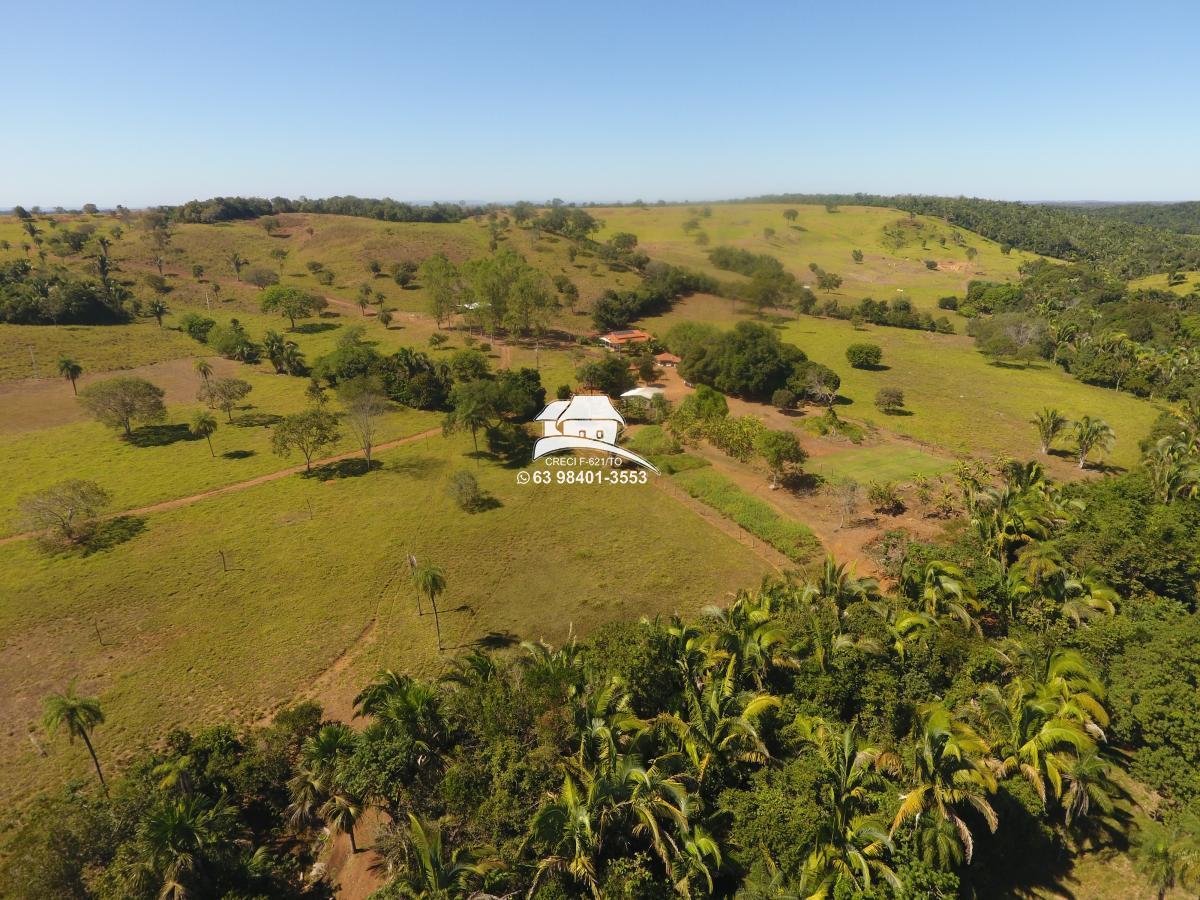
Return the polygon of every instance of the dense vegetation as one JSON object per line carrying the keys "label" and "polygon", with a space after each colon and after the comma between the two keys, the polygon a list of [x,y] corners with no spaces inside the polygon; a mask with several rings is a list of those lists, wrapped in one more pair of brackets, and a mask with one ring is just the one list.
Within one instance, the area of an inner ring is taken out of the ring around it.
{"label": "dense vegetation", "polygon": [[[1074,262],[1091,263],[1118,277],[1134,278],[1153,273],[1200,268],[1200,241],[1149,224],[1151,216],[1107,214],[1101,209],[1043,205],[969,198],[908,195],[837,194],[823,195],[783,194],[752,198],[760,202],[827,204],[833,210],[839,204],[891,207],[913,213],[942,217],[952,224],[974,231],[1000,244]],[[1191,211],[1186,208],[1171,216],[1176,221],[1190,221]]]}
{"label": "dense vegetation", "polygon": [[1198,387],[1195,350],[1200,334],[1200,295],[1194,292],[1183,296],[1168,291],[1134,290],[1090,267],[1054,265],[1043,261],[1023,266],[1020,284],[972,281],[958,311],[974,319],[970,328],[981,350],[1002,360],[1052,359],[1085,383],[1107,386],[1141,395],[1177,399],[1188,396]]}
{"label": "dense vegetation", "polygon": [[302,198],[296,201],[280,197],[270,199],[238,197],[218,197],[205,200],[193,200],[179,206],[162,207],[158,210],[174,222],[211,223],[243,219],[252,219],[284,213],[322,213],[373,218],[396,222],[457,222],[482,211],[482,207],[470,207],[459,204],[433,203],[425,206],[388,199],[369,199],[350,196],[319,199]]}
{"label": "dense vegetation", "polygon": [[1138,203],[1092,204],[1081,208],[1094,215],[1186,234],[1200,234],[1200,200],[1176,203]]}
{"label": "dense vegetation", "polygon": [[79,277],[61,268],[34,270],[29,260],[19,259],[0,263],[0,322],[15,324],[108,324],[128,321],[131,312],[129,291],[109,279],[97,280]]}
{"label": "dense vegetation", "polygon": [[[374,842],[391,880],[379,897],[456,897],[481,889],[550,897],[783,896],[1002,896],[1054,881],[1078,849],[1124,841],[1133,813],[1119,770],[1128,755],[1134,773],[1163,796],[1165,825],[1134,832],[1153,885],[1194,878],[1197,836],[1185,811],[1200,798],[1194,767],[1200,660],[1196,654],[1196,502],[1156,497],[1145,472],[1064,489],[1048,481],[1037,465],[1007,464],[996,474],[965,466],[959,474],[968,526],[937,547],[890,536],[879,549],[894,592],[831,561],[808,582],[772,582],[690,622],[676,618],[608,625],[590,640],[556,648],[528,643],[516,656],[470,652],[435,683],[385,670],[355,699],[362,729],[326,719],[311,704],[284,712],[269,728],[241,731],[224,726],[172,735],[100,792],[76,785],[41,803],[17,838],[0,883],[12,897],[324,896],[318,873],[301,877],[321,843],[321,828],[353,837],[367,807],[380,810],[386,823]],[[94,702],[71,695],[51,698],[47,719],[94,738],[101,774],[103,715]],[[413,574],[427,613],[446,583],[437,568]]]}

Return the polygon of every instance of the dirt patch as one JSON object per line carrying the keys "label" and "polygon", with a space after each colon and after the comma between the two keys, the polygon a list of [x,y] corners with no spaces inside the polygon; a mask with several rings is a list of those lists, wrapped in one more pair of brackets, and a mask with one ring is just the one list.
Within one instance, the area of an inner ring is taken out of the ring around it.
{"label": "dirt patch", "polygon": [[[0,384],[0,434],[18,434],[88,420],[90,416],[78,401],[68,380],[56,379],[27,380]],[[194,402],[201,378],[195,373],[195,358],[183,358],[117,371],[87,372],[78,379],[78,389],[116,375],[146,378],[167,392],[164,399],[167,405]],[[217,357],[208,358],[217,378],[235,374],[240,364]]]}

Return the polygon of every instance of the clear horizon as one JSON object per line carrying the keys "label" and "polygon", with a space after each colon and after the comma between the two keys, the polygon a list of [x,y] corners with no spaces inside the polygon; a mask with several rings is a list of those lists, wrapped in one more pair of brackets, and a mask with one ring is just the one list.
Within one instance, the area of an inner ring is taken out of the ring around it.
{"label": "clear horizon", "polygon": [[61,14],[29,4],[6,11],[12,70],[22,73],[21,88],[8,98],[11,138],[0,146],[0,206],[155,206],[215,196],[386,196],[415,203],[472,201],[701,202],[785,192],[964,195],[1030,202],[1175,202],[1200,196],[1193,43],[1200,12],[1194,4],[1017,3],[926,17],[882,3],[835,10],[766,3],[739,10],[691,4],[611,5],[604,14],[535,2],[508,10],[481,4],[211,4],[171,11],[136,0]]}

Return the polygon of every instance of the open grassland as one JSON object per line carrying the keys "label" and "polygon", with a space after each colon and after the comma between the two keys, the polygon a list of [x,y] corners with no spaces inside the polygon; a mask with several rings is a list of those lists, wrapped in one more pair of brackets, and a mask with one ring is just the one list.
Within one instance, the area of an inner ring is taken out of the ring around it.
{"label": "open grassland", "polygon": [[[939,219],[873,207],[841,207],[830,213],[823,206],[771,204],[711,204],[711,216],[702,216],[704,205],[684,206],[602,208],[591,211],[605,223],[600,239],[622,230],[638,235],[641,248],[652,257],[705,272],[727,281],[739,281],[742,276],[712,267],[706,256],[713,247],[729,245],[778,258],[802,283],[816,284],[809,263],[843,276],[844,282],[837,292],[816,294],[820,300],[835,298],[845,306],[868,296],[881,301],[907,296],[917,308],[934,310],[938,297],[963,294],[969,279],[1017,280],[1019,263],[1034,256],[1015,250],[1006,256],[996,243]],[[783,212],[792,208],[799,214],[793,224],[784,219]],[[864,251],[863,263],[854,263],[851,254],[856,249]],[[684,231],[684,223],[696,219],[699,230]],[[939,263],[936,271],[925,267],[928,258]],[[699,233],[707,234],[708,244],[697,243]],[[968,247],[978,254],[969,260]],[[890,239],[885,228],[899,236]],[[774,229],[774,235],[765,235],[766,228]]]}
{"label": "open grassland", "polygon": [[[78,677],[81,690],[101,697],[109,720],[96,734],[100,757],[110,765],[176,725],[256,718],[305,690],[349,648],[341,663],[352,683],[362,683],[381,665],[429,675],[438,671],[449,654],[482,640],[496,645],[543,637],[556,643],[608,620],[699,608],[759,579],[770,567],[744,547],[650,485],[598,486],[517,486],[513,470],[465,455],[471,439],[434,437],[382,454],[383,468],[368,476],[324,483],[295,476],[149,516],[142,533],[102,553],[46,558],[28,540],[0,546],[0,683],[6,685],[0,741],[4,801],[14,801],[86,769],[85,750],[54,739],[44,759],[29,736],[47,740],[35,726],[42,696]],[[405,562],[409,551],[446,568],[449,589],[441,602],[446,657],[436,652],[433,616],[418,617]],[[446,496],[446,478],[460,466],[474,472],[499,505],[481,514],[462,513]],[[219,551],[225,552],[230,571],[223,571]]]}
{"label": "open grassland", "polygon": [[872,482],[905,482],[921,476],[934,476],[950,470],[955,462],[951,459],[926,452],[916,448],[900,446],[895,443],[870,447],[853,447],[814,457],[805,464],[805,469],[826,479],[848,479],[863,483]]}
{"label": "open grassland", "polygon": [[1179,273],[1185,278],[1181,284],[1169,285],[1169,275],[1165,273],[1153,274],[1130,282],[1130,288],[1136,290],[1140,289],[1169,290],[1182,296],[1194,291],[1200,291],[1200,271],[1187,271]]}
{"label": "open grassland", "polygon": [[[220,425],[212,440],[216,456],[211,455],[207,443],[188,434],[187,423],[195,411],[205,408],[199,401],[168,406],[168,423],[136,429],[132,441],[95,422],[89,421],[0,436],[0,454],[22,477],[7,479],[0,487],[0,535],[17,531],[17,498],[68,477],[92,479],[112,493],[112,509],[123,510],[194,494],[223,485],[246,480],[304,462],[297,453],[283,460],[270,450],[270,425],[279,417],[305,408],[305,380],[267,374],[245,366],[233,372],[254,386],[230,424],[222,412],[214,411]],[[380,419],[376,440],[379,444],[439,426],[441,416],[396,406]],[[350,428],[342,427],[342,438],[325,456],[359,448]],[[0,409],[7,398],[0,394]]]}
{"label": "open grassland", "polygon": [[25,379],[58,380],[57,361],[60,356],[71,356],[88,372],[125,369],[176,358],[201,354],[204,348],[177,331],[159,328],[152,322],[118,326],[53,326],[0,324],[0,383]]}
{"label": "open grassland", "polygon": [[[419,277],[402,289],[387,273],[392,263],[419,262],[440,251],[457,262],[488,253],[489,225],[483,220],[449,224],[393,223],[353,217],[296,214],[279,217],[282,227],[270,236],[258,222],[173,225],[169,246],[159,252],[138,225],[103,216],[56,217],[63,229],[88,223],[104,234],[120,228],[121,238],[113,238],[110,253],[120,278],[131,281],[134,296],[146,302],[155,296],[144,280],[159,270],[155,257],[160,255],[167,293],[161,296],[170,309],[163,331],[144,321],[124,326],[54,328],[0,325],[0,382],[52,376],[59,355],[73,356],[90,372],[128,368],[205,352],[204,348],[173,329],[184,314],[196,311],[223,324],[236,317],[257,340],[268,328],[284,332],[287,320],[260,313],[259,289],[241,279],[229,260],[235,252],[246,261],[241,276],[258,267],[277,273],[282,283],[304,287],[327,297],[331,307],[318,319],[302,320],[288,338],[296,341],[310,361],[331,349],[348,325],[361,324],[383,353],[404,346],[425,346],[438,327],[425,313],[428,303]],[[610,270],[585,251],[572,263],[567,240],[511,225],[498,237],[551,277],[563,274],[576,285],[580,297],[573,307],[563,306],[551,327],[577,333],[590,330],[590,305],[604,290],[630,288],[639,281],[634,273]],[[0,260],[21,258],[24,233],[13,217],[0,217],[0,239],[9,240],[9,250],[0,250]],[[320,285],[306,264],[319,263],[335,277],[331,285]],[[58,261],[77,271],[87,271],[89,259],[75,255]],[[527,353],[519,348],[509,365],[534,365],[532,344]],[[555,374],[552,354],[549,363],[557,385],[575,365],[561,361]],[[372,303],[364,313],[356,302],[363,284],[371,291]],[[380,308],[392,311],[394,318],[387,330],[375,318]],[[44,218],[36,222],[46,236],[52,231]],[[368,267],[378,260],[383,272],[374,275]],[[194,264],[204,269],[198,278],[192,272]],[[272,256],[272,251],[287,252],[282,260]],[[456,320],[443,325],[463,326]]]}
{"label": "open grassland", "polygon": [[[905,329],[868,326],[860,330],[843,321],[806,316],[773,320],[783,339],[803,349],[811,358],[833,368],[842,377],[840,415],[925,442],[950,454],[1003,454],[1032,459],[1038,449],[1030,418],[1041,408],[1052,405],[1072,419],[1087,414],[1105,419],[1117,431],[1117,441],[1108,461],[1125,467],[1139,459],[1138,442],[1147,434],[1160,408],[1155,404],[1128,394],[1080,383],[1056,367],[1045,364],[1021,368],[994,364],[975,349],[972,339],[962,335],[941,335]],[[698,320],[729,327],[745,316],[732,312],[728,300],[698,295],[680,302],[669,315],[643,320],[642,325],[661,335],[677,321]],[[874,342],[884,349],[882,370],[851,369],[844,356],[847,345],[861,342]],[[903,389],[907,410],[901,415],[885,415],[874,406],[875,393],[884,385]]]}

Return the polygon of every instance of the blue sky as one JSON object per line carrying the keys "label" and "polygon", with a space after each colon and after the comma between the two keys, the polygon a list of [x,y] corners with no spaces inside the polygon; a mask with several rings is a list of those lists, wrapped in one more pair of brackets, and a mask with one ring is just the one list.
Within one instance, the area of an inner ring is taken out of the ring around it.
{"label": "blue sky", "polygon": [[67,3],[6,2],[0,13],[7,76],[0,150],[0,205],[154,204],[222,194],[312,196],[350,193],[421,201],[715,199],[782,191],[924,192],[1018,199],[1195,199],[1200,197],[1200,5],[1193,3],[772,3],[306,3]]}

